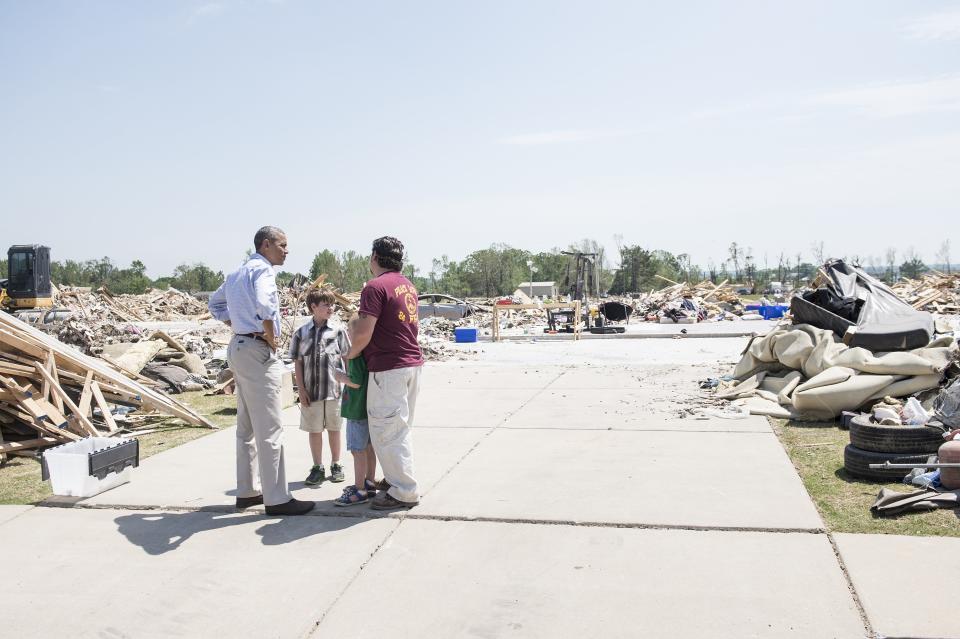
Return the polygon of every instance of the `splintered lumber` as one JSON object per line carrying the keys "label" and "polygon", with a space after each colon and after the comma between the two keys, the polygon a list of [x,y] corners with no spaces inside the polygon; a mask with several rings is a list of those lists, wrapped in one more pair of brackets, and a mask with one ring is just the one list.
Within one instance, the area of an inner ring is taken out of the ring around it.
{"label": "splintered lumber", "polygon": [[[179,418],[190,424],[215,429],[213,424],[190,408],[142,381],[138,375],[123,371],[100,359],[84,355],[54,338],[11,316],[0,312],[0,412],[17,427],[4,426],[8,432],[21,437],[32,429],[41,445],[49,438],[56,442],[73,441],[81,437],[116,433],[120,430],[111,411],[111,404],[130,406]],[[91,408],[97,406],[102,423],[99,429],[95,423]]]}
{"label": "splintered lumber", "polygon": [[60,443],[58,440],[52,437],[42,437],[34,439],[22,441],[6,442],[0,441],[0,454],[4,454],[44,446],[48,446]]}
{"label": "splintered lumber", "polygon": [[62,404],[68,408],[83,430],[88,434],[94,436],[101,435],[88,419],[86,415],[76,406],[70,397],[62,388],[59,384],[55,382],[51,375],[44,367],[37,363],[36,368],[40,375],[44,378],[44,382],[49,384],[54,389],[54,393],[62,400]]}
{"label": "splintered lumber", "polygon": [[706,301],[711,297],[716,294],[727,284],[729,280],[725,280],[714,287],[712,291],[703,296],[703,300]]}
{"label": "splintered lumber", "polygon": [[111,413],[107,402],[100,388],[98,383],[94,381],[91,384],[91,389],[96,402],[111,433],[119,429]]}

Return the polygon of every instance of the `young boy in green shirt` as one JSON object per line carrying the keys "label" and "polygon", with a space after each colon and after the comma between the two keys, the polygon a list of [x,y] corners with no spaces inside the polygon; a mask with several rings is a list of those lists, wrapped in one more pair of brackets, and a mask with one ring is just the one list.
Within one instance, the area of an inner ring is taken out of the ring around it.
{"label": "young boy in green shirt", "polygon": [[[364,355],[347,361],[347,374],[338,371],[338,380],[344,383],[344,387],[340,412],[342,417],[346,419],[347,437],[347,448],[353,456],[355,484],[345,488],[342,495],[333,501],[336,506],[350,506],[367,502],[375,496],[377,488],[375,477],[377,459],[370,439],[366,407],[367,395],[368,371]],[[348,336],[352,339],[357,316],[353,316],[348,325]]]}

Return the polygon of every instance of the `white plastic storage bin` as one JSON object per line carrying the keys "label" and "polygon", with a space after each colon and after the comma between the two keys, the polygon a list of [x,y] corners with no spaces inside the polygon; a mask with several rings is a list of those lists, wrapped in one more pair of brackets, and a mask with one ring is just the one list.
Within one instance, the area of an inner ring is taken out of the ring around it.
{"label": "white plastic storage bin", "polygon": [[54,495],[78,497],[90,497],[130,481],[132,467],[139,464],[139,447],[136,439],[122,440],[103,437],[90,437],[49,449],[43,454],[44,470],[44,479],[49,478]]}

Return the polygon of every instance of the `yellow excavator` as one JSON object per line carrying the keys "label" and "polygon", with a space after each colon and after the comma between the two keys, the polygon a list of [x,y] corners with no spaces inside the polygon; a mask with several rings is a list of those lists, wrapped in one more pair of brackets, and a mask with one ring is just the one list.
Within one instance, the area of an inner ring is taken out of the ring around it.
{"label": "yellow excavator", "polygon": [[50,247],[38,245],[17,245],[9,247],[8,252],[7,280],[0,280],[0,308],[12,312],[34,309],[48,309],[53,307],[50,267]]}

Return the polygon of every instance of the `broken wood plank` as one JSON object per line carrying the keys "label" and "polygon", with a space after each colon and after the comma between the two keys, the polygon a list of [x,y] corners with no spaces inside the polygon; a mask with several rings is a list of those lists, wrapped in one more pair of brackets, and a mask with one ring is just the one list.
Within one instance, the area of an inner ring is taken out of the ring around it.
{"label": "broken wood plank", "polygon": [[[94,426],[90,420],[86,417],[74,403],[67,393],[57,384],[53,384],[52,388],[55,393],[59,393],[62,400],[72,414],[76,416],[76,420],[80,427],[80,429],[93,436],[100,436],[101,434]],[[41,374],[52,383],[52,378],[42,365],[36,364],[37,369]]]}
{"label": "broken wood plank", "polygon": [[[49,382],[47,378],[44,379],[44,384],[52,383],[59,388],[61,388],[54,357],[52,351],[47,354],[46,369],[50,373]],[[54,404],[62,414],[64,411],[64,405],[61,397],[55,393],[54,396]],[[49,394],[44,392],[44,398],[48,400]]]}
{"label": "broken wood plank", "polygon": [[78,409],[81,415],[89,416],[90,412],[92,396],[91,384],[93,380],[93,371],[88,371],[79,400]]}
{"label": "broken wood plank", "polygon": [[38,447],[56,445],[62,442],[52,437],[44,437],[28,440],[8,442],[4,442],[0,436],[0,454],[11,453],[11,452],[25,450]]}
{"label": "broken wood plank", "polygon": [[95,380],[91,384],[91,389],[96,402],[100,409],[104,420],[108,427],[108,432],[111,433],[116,432],[118,429],[117,425],[110,410],[108,403],[104,397],[99,385]]}

